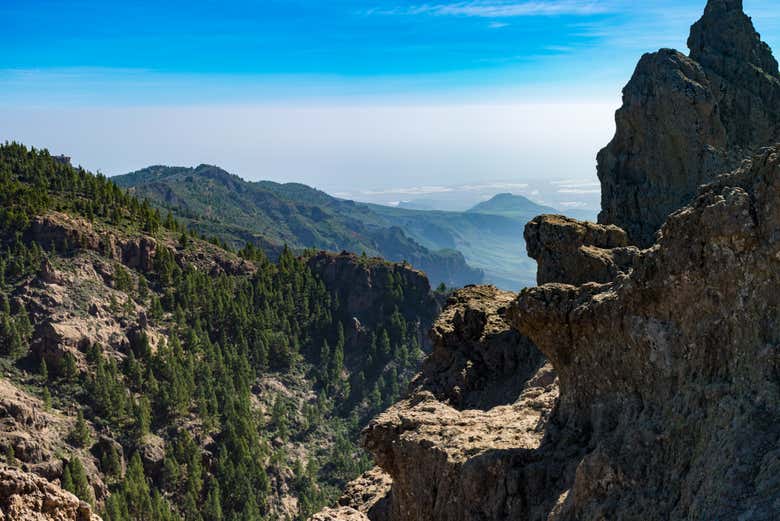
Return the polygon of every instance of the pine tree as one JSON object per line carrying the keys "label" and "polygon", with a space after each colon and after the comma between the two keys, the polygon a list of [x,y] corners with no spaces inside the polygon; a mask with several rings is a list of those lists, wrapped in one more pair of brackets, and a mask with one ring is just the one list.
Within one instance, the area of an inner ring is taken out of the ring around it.
{"label": "pine tree", "polygon": [[75,357],[69,352],[66,352],[63,357],[62,374],[66,381],[73,381],[78,374],[78,369]]}
{"label": "pine tree", "polygon": [[82,411],[78,411],[77,419],[74,427],[70,435],[70,439],[72,444],[77,447],[86,447],[90,444],[91,438],[89,428],[86,422]]}
{"label": "pine tree", "polygon": [[48,381],[49,376],[48,369],[46,361],[44,357],[41,357],[39,367],[39,376],[40,374],[42,380],[44,381]]}
{"label": "pine tree", "polygon": [[135,434],[137,439],[141,439],[149,433],[151,425],[151,409],[149,401],[144,395],[137,402],[134,408],[135,426]]}
{"label": "pine tree", "polygon": [[80,459],[75,456],[67,463],[63,472],[62,483],[62,487],[66,490],[74,494],[80,499],[94,504],[94,496],[92,488],[87,480],[86,472]]}
{"label": "pine tree", "polygon": [[221,494],[218,481],[212,479],[209,484],[209,489],[203,510],[204,519],[211,521],[223,521],[223,515],[221,503]]}

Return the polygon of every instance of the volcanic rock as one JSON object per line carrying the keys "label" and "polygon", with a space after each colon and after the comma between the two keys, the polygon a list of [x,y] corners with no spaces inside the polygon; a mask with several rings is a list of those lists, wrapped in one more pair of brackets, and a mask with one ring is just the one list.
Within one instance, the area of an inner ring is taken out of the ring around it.
{"label": "volcanic rock", "polygon": [[607,282],[613,280],[618,274],[629,270],[639,250],[635,247],[629,247],[626,232],[614,225],[600,225],[588,222],[584,222],[558,215],[543,215],[532,220],[526,225],[524,235],[529,256],[538,261],[537,281],[539,285],[555,282],[578,285],[588,282]]}
{"label": "volcanic rock", "polygon": [[690,201],[695,195],[699,186],[739,166],[742,160],[761,148],[780,140],[780,77],[777,63],[742,9],[742,0],[710,0],[700,21],[693,26],[688,43],[691,57],[667,48],[642,57],[632,78],[623,91],[623,105],[616,113],[617,130],[614,139],[598,154],[598,173],[602,188],[602,209],[598,223],[616,225],[626,230],[631,242],[643,247],[652,245],[657,231],[668,215]]}

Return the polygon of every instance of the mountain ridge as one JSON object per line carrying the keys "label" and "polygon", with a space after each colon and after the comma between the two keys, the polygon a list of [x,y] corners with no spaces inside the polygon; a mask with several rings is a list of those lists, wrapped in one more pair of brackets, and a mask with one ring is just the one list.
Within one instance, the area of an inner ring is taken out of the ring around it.
{"label": "mountain ridge", "polygon": [[426,272],[436,286],[439,282],[456,287],[484,281],[516,290],[534,283],[534,265],[523,255],[522,232],[524,223],[549,208],[527,201],[518,208],[503,208],[503,212],[461,212],[437,210],[415,210],[340,199],[301,183],[278,183],[270,181],[246,181],[217,167],[201,164],[197,167],[152,167],[112,178],[121,186],[173,212],[197,230],[209,236],[216,236],[231,243],[253,240],[268,251],[278,251],[284,243],[296,248],[311,248],[338,251],[344,250],[381,256],[397,262],[405,260]]}

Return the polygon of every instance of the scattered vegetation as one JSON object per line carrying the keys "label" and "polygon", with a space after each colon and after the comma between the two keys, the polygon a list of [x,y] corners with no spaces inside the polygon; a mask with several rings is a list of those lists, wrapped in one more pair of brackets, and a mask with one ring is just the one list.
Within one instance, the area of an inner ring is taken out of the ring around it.
{"label": "scattered vegetation", "polygon": [[[202,239],[174,220],[124,192],[107,179],[56,161],[46,152],[11,143],[0,147],[0,356],[32,369],[47,408],[54,402],[74,404],[79,412],[68,442],[76,449],[90,450],[95,442],[88,424],[115,433],[122,450],[111,448],[99,453],[99,466],[112,490],[101,511],[107,521],[227,520],[246,521],[269,519],[272,496],[271,477],[285,467],[294,470],[293,488],[299,500],[298,519],[304,519],[330,501],[341,485],[371,466],[369,459],[354,443],[358,431],[372,415],[396,400],[421,358],[418,321],[410,321],[399,310],[404,298],[403,278],[388,274],[387,312],[361,341],[350,344],[344,327],[350,320],[339,301],[301,258],[285,247],[274,263],[251,244],[236,253],[257,268],[251,275],[209,274],[181,260],[175,249],[197,248]],[[79,254],[81,244],[61,242],[44,246],[29,237],[34,217],[53,211],[64,212],[127,234],[142,234],[160,238],[151,269],[144,273],[130,269],[114,258],[112,288],[128,296],[125,302],[112,297],[116,314],[133,314],[136,304],[146,310],[146,322],[168,335],[153,342],[143,329],[131,335],[128,350],[118,353],[96,344],[82,346],[86,368],[68,352],[56,368],[44,358],[33,359],[28,347],[33,330],[25,308],[12,305],[14,290],[38,272],[44,259],[66,259]],[[95,502],[80,458],[68,457],[62,474],[63,487],[88,501]],[[283,393],[258,395],[257,382],[270,374],[314,393],[315,399],[290,398]],[[165,453],[159,469],[145,468],[141,455],[151,435],[164,438]],[[305,445],[317,448],[303,455],[288,453],[289,447]],[[129,461],[122,477],[122,459]]]}

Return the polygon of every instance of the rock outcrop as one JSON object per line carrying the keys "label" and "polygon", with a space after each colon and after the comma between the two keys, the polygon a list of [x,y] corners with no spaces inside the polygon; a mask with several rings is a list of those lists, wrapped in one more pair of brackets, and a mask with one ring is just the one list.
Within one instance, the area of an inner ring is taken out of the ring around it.
{"label": "rock outcrop", "polygon": [[347,485],[342,496],[339,500],[339,506],[348,507],[358,511],[373,521],[388,521],[390,517],[392,478],[378,467],[374,467]]}
{"label": "rock outcrop", "polygon": [[13,460],[25,470],[52,481],[61,479],[65,463],[72,457],[78,457],[83,465],[96,500],[103,500],[109,491],[102,479],[98,467],[98,461],[88,449],[80,449],[70,446],[68,440],[76,419],[57,411],[48,410],[42,401],[19,388],[6,379],[0,378],[0,450],[4,454],[13,454]]}
{"label": "rock outcrop", "polygon": [[524,235],[527,246],[528,255],[538,262],[537,281],[539,285],[555,282],[578,285],[588,282],[607,282],[613,280],[619,273],[628,271],[639,251],[636,247],[629,246],[626,232],[614,225],[600,225],[588,222],[583,222],[560,215],[543,215],[532,220],[526,225]]}
{"label": "rock outcrop", "polygon": [[99,517],[93,513],[89,504],[78,499],[75,495],[63,490],[58,486],[36,475],[5,466],[0,464],[0,521],[100,521]]}
{"label": "rock outcrop", "polygon": [[439,400],[456,409],[476,409],[487,410],[495,406],[511,404],[516,400],[529,380],[545,363],[544,358],[532,343],[510,327],[503,317],[515,295],[491,286],[483,287],[474,286],[458,291],[449,298],[447,305],[429,333],[434,347],[431,355],[424,361],[421,373],[417,376],[412,384],[413,388],[429,391]]}
{"label": "rock outcrop", "polygon": [[311,519],[311,521],[369,521],[369,518],[360,512],[350,507],[339,507],[334,509],[328,508],[315,515]]}
{"label": "rock outcrop", "polygon": [[[342,319],[353,321],[357,331],[361,324],[373,327],[381,315],[397,306],[406,319],[411,320],[415,317],[421,317],[426,327],[432,323],[440,308],[432,294],[429,282],[424,273],[414,269],[407,264],[388,262],[378,258],[370,258],[345,252],[335,254],[322,251],[308,259],[308,267],[321,278],[329,291],[338,297],[345,315]],[[399,293],[399,287],[406,288]]]}
{"label": "rock outcrop", "polygon": [[602,210],[598,221],[603,224],[614,224],[626,230],[632,243],[645,248],[653,244],[655,234],[668,215],[690,201],[700,186],[737,167],[741,161],[762,147],[780,140],[780,77],[777,63],[743,11],[741,0],[710,0],[701,20],[693,26],[688,44],[691,52],[689,57],[677,51],[666,49],[643,56],[623,93],[623,105],[616,114],[617,131],[613,141],[598,154],[598,173],[602,188]]}
{"label": "rock outcrop", "polygon": [[469,287],[455,294],[433,328],[434,352],[426,363],[422,375],[413,383],[411,394],[374,420],[363,432],[363,445],[373,454],[376,462],[393,479],[385,517],[371,515],[371,520],[442,520],[522,518],[530,508],[524,499],[527,483],[518,464],[532,460],[541,443],[550,412],[557,397],[555,373],[529,342],[511,329],[502,316],[514,295],[491,288]]}
{"label": "rock outcrop", "polygon": [[491,288],[467,288],[455,294],[433,329],[434,349],[406,398],[375,419],[364,432],[364,444],[393,482],[384,499],[390,508],[370,521],[604,521],[613,519],[759,521],[777,520],[780,507],[780,296],[780,145],[761,147],[779,139],[780,85],[776,64],[736,0],[710,0],[703,18],[691,30],[691,58],[669,49],[643,57],[627,89],[615,139],[599,156],[599,173],[605,192],[600,226],[555,216],[540,216],[525,228],[529,253],[539,261],[539,286],[514,296]]}
{"label": "rock outcrop", "polygon": [[609,284],[574,286],[552,284],[523,291],[509,313],[514,326],[528,336],[552,362],[560,378],[561,394],[557,417],[568,428],[588,433],[587,454],[579,463],[560,519],[775,519],[780,509],[780,444],[780,371],[778,301],[780,245],[780,146],[766,149],[733,174],[721,176],[689,205],[674,213],[662,227],[658,244],[642,253],[633,272]]}

